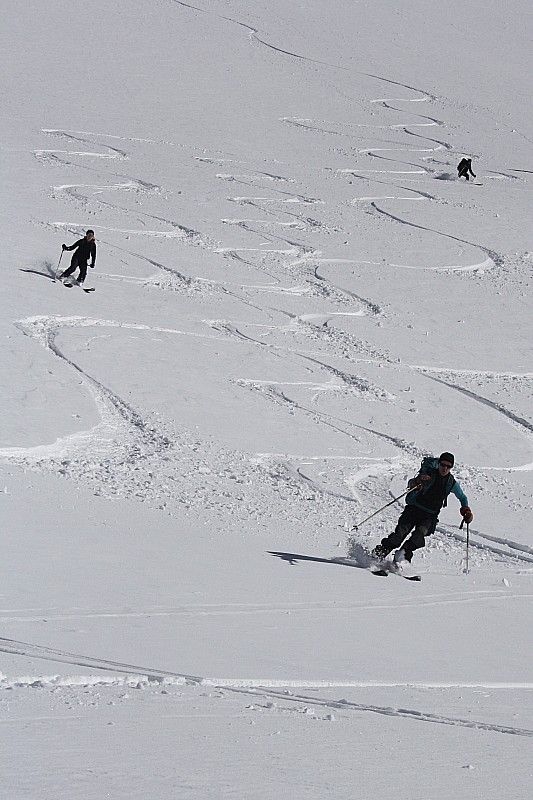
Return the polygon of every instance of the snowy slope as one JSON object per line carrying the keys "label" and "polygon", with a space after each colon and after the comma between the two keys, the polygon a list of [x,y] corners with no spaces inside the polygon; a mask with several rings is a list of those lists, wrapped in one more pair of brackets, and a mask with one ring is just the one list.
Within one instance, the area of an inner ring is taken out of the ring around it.
{"label": "snowy slope", "polygon": [[[6,1],[2,29],[2,340],[3,387],[0,443],[2,526],[0,701],[2,783],[7,798],[279,798],[432,798],[531,797],[531,648],[533,444],[531,330],[531,9],[525,2],[460,4],[316,2],[132,0],[113,3],[46,0],[34,8]],[[455,452],[456,474],[476,515],[470,530],[470,572],[465,575],[465,537],[453,496],[425,550],[414,556],[422,583],[378,578],[342,559],[391,531],[402,505],[392,505],[353,535],[350,527],[401,493],[425,453]],[[92,295],[54,281],[62,249],[92,227],[99,256],[87,279]],[[457,181],[455,166],[463,155],[472,156],[476,181]]]}

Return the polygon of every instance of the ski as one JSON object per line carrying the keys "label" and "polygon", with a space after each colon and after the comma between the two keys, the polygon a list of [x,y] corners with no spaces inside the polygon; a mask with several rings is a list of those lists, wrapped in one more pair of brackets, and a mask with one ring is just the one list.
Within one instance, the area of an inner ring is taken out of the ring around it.
{"label": "ski", "polygon": [[374,575],[382,577],[387,577],[392,573],[407,580],[416,581],[421,581],[421,575],[404,575],[402,571],[395,567],[394,562],[375,558],[370,552],[361,545],[357,544],[352,546],[352,552],[350,557],[336,557],[334,561],[340,563],[350,564],[369,571]]}
{"label": "ski", "polygon": [[87,293],[93,292],[95,291],[95,287],[89,287],[87,288],[83,286],[77,282],[71,283],[63,282],[63,286],[67,288],[72,288],[73,286],[77,286]]}
{"label": "ski", "polygon": [[370,572],[374,575],[382,577],[388,577],[389,574],[394,574],[407,580],[414,581],[421,581],[421,575],[416,575],[410,576],[401,574],[400,572],[382,569],[374,570],[370,569]]}

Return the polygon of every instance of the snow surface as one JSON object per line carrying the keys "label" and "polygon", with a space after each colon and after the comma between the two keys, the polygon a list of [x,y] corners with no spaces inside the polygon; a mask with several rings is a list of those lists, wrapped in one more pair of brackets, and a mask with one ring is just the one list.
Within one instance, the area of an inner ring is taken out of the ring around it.
{"label": "snow surface", "polygon": [[[278,799],[523,800],[532,796],[533,438],[531,332],[532,241],[531,6],[523,0],[461,3],[245,0],[115,0],[44,0],[36,5],[4,0],[2,20],[2,346],[3,386],[0,442],[2,529],[0,672],[1,794],[6,800],[230,798]],[[455,452],[457,476],[473,508],[468,575],[456,498],[442,513],[438,530],[412,564],[423,582],[377,578],[351,560],[359,545],[372,546],[394,526],[402,504],[393,504],[354,534],[350,528],[404,491],[423,454]],[[73,242],[90,226],[96,233],[99,260],[87,279],[93,295],[53,282],[63,242]],[[476,181],[457,181],[455,166],[463,155],[472,156]]]}

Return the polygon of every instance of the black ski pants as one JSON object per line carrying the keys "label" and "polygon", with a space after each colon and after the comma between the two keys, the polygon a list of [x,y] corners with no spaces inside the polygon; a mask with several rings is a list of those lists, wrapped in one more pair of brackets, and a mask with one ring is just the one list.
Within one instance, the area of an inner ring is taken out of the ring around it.
{"label": "black ski pants", "polygon": [[80,269],[78,280],[79,283],[83,283],[85,280],[87,272],[87,261],[82,260],[78,260],[78,256],[75,254],[72,258],[70,267],[62,273],[62,278],[70,276],[78,267]]}
{"label": "black ski pants", "polygon": [[[435,531],[438,520],[437,514],[432,514],[415,506],[406,505],[399,519],[394,532],[381,540],[381,547],[389,553],[394,549],[403,545],[406,555],[407,560],[411,560],[414,551],[425,546],[425,537],[432,534]],[[404,540],[412,530],[411,535],[404,545]]]}

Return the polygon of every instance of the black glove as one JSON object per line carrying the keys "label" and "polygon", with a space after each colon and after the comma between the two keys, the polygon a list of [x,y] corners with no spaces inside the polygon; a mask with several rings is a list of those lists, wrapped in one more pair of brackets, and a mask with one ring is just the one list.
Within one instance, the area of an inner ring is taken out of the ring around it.
{"label": "black glove", "polygon": [[91,267],[89,268],[94,268],[95,265],[93,264],[88,265]]}
{"label": "black glove", "polygon": [[63,243],[62,245],[62,249],[64,252],[67,248],[67,245]]}

